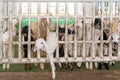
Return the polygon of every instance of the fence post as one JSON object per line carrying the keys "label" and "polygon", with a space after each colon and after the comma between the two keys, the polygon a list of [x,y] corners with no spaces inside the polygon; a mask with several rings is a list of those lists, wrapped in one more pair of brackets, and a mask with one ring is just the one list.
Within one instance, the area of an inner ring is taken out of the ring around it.
{"label": "fence post", "polygon": [[[2,28],[3,30],[2,26],[3,27],[2,23],[3,25],[2,20],[2,7],[0,7],[0,37],[2,37],[3,32]],[[0,60],[2,57],[2,45],[1,40],[2,42],[2,38],[0,38]],[[2,6],[2,1],[0,1],[0,6]]]}

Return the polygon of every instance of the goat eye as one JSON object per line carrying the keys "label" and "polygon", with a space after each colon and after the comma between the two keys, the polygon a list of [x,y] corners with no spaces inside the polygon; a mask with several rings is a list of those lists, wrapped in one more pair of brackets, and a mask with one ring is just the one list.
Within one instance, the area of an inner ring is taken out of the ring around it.
{"label": "goat eye", "polygon": [[43,42],[40,43],[43,44]]}

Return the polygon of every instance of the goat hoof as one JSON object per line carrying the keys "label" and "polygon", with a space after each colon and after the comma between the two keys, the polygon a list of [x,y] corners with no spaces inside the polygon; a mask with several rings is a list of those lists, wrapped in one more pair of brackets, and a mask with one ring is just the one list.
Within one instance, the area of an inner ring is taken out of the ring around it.
{"label": "goat hoof", "polygon": [[52,75],[52,79],[55,80],[55,75]]}
{"label": "goat hoof", "polygon": [[69,66],[69,70],[72,71],[73,71],[73,67],[71,66]]}
{"label": "goat hoof", "polygon": [[68,69],[68,65],[66,64],[64,67],[65,70]]}
{"label": "goat hoof", "polygon": [[40,67],[43,71],[44,69],[44,64],[42,63],[41,62]]}
{"label": "goat hoof", "polygon": [[113,66],[116,64],[112,63],[112,67]]}
{"label": "goat hoof", "polygon": [[52,78],[51,78],[48,80],[56,80]]}
{"label": "goat hoof", "polygon": [[27,68],[30,70],[33,68],[31,67]]}
{"label": "goat hoof", "polygon": [[[99,63],[98,66],[98,70],[102,70],[102,63]],[[104,64],[103,63],[103,65],[104,65]]]}
{"label": "goat hoof", "polygon": [[70,68],[70,71],[73,71],[73,68]]}
{"label": "goat hoof", "polygon": [[37,65],[39,64],[34,64],[35,67],[39,66]]}
{"label": "goat hoof", "polygon": [[82,68],[77,66],[78,69],[80,69]]}

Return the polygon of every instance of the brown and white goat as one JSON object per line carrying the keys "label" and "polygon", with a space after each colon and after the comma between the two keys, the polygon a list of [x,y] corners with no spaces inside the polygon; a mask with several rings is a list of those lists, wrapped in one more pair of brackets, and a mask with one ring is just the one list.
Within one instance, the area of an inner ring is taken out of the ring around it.
{"label": "brown and white goat", "polygon": [[[31,30],[32,34],[31,32],[31,37],[33,38],[33,42],[34,41],[39,38],[42,38],[46,40],[47,30],[48,25],[47,20],[46,18],[41,18],[39,22],[33,22],[31,22],[30,26]],[[44,51],[40,51],[41,58],[42,57],[46,56],[45,55],[45,52]],[[41,70],[42,69],[44,69],[44,65],[42,62],[40,65]],[[35,52],[33,55],[33,57],[37,57],[37,53]],[[27,29],[27,33],[28,35],[28,31]],[[37,66],[36,63],[35,66]],[[39,27],[38,24],[38,23],[39,23]],[[24,31],[24,30],[23,29],[23,31]]]}
{"label": "brown and white goat", "polygon": [[[47,20],[46,18],[41,18],[39,24],[40,24],[38,28],[38,22],[34,23],[31,23],[31,28],[33,32],[34,35],[33,36],[34,41],[35,40],[39,38],[42,38],[46,40],[47,30],[48,25]],[[44,51],[40,51],[41,58],[42,57],[46,56],[45,55],[45,52]],[[44,69],[44,65],[45,64],[41,63],[40,64],[41,69]],[[37,53],[35,53],[34,56],[37,57]],[[38,32],[39,32],[39,33],[38,34]]]}

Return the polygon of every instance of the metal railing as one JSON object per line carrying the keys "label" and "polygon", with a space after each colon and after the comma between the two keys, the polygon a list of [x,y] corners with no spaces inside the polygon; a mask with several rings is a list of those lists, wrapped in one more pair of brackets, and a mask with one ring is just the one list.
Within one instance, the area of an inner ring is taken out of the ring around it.
{"label": "metal railing", "polygon": [[[35,19],[40,20],[41,18],[45,18],[49,20],[48,22],[51,20],[49,19],[55,18],[57,23],[56,24],[56,32],[59,33],[58,31],[59,23],[58,24],[59,19],[64,18],[66,22],[64,25],[65,25],[65,40],[63,41],[59,41],[59,44],[64,44],[65,53],[64,57],[59,57],[59,45],[56,52],[57,56],[54,60],[56,62],[92,62],[111,61],[120,61],[119,56],[120,58],[120,52],[118,52],[116,56],[113,56],[112,53],[112,44],[110,41],[109,46],[109,54],[108,56],[104,56],[103,53],[103,46],[106,41],[103,40],[103,35],[102,33],[105,27],[102,26],[104,26],[103,21],[106,19],[108,19],[110,23],[110,24],[116,19],[118,19],[119,21],[120,15],[120,11],[119,13],[120,7],[120,1],[118,0],[3,0],[2,3],[2,9],[3,13],[0,13],[3,15],[0,17],[1,21],[1,24],[5,25],[2,27],[7,26],[8,29],[10,29],[14,26],[13,20],[17,19],[19,27],[18,31],[19,33],[17,42],[16,40],[15,42],[11,36],[9,42],[3,43],[3,45],[7,44],[9,46],[8,53],[11,56],[7,58],[3,58],[3,55],[1,59],[0,58],[0,63],[33,63],[48,62],[46,61],[46,57],[44,58],[40,57],[40,55],[37,55],[37,58],[33,58],[32,56],[33,52],[30,47],[31,47],[31,44],[35,44],[35,41],[31,41],[30,38],[31,33],[30,32],[30,27],[31,21],[29,21],[33,18],[37,18]],[[89,24],[89,20],[92,22],[94,22],[95,18],[101,18],[102,22],[101,25],[101,39],[95,42],[94,37],[94,28],[92,31],[92,38],[90,41],[86,40],[86,30],[85,26],[87,21]],[[77,24],[77,20],[79,19],[83,19],[83,40],[77,40],[77,35],[76,33],[77,29],[75,26],[75,29],[74,40],[70,41],[68,41],[68,35],[67,31],[68,27],[67,21],[68,19],[72,19],[75,21],[75,25]],[[38,13],[42,12],[41,11],[40,6],[41,2],[43,2],[47,3],[47,10],[48,14],[50,11],[50,7],[49,3],[51,2],[55,2],[56,4],[56,15],[51,16],[51,15],[44,16]],[[59,2],[61,2],[65,3],[65,6],[67,6],[69,2],[75,3],[74,4],[74,15],[67,15],[68,13],[68,8],[69,7],[65,7],[65,15],[62,15],[62,16],[58,14],[59,4]],[[22,28],[22,20],[23,18],[27,18],[28,20],[29,32],[28,41],[23,43],[22,38],[21,32]],[[28,54],[29,52],[28,58],[22,58],[22,51],[23,53],[22,45],[24,44],[28,44]],[[32,2],[36,2],[37,4],[37,11],[38,11],[36,15],[32,15],[30,14],[31,10],[30,5]],[[22,2],[27,2],[28,4],[28,15],[23,15],[22,12]],[[92,54],[90,57],[86,57],[86,44],[87,44],[90,43],[92,48]],[[113,15],[112,10],[113,2],[117,2],[119,3],[117,7],[118,7],[118,11],[117,15]],[[72,57],[69,57],[68,52],[68,44],[73,44],[74,48],[73,55]],[[96,42],[97,43],[100,43],[100,56],[96,56],[94,51]],[[77,46],[80,42],[82,45],[82,56],[77,56]],[[83,3],[83,15],[79,15],[77,9],[78,11],[78,3]],[[15,15],[13,15],[14,11],[12,5],[12,4],[16,2],[18,3],[18,13]],[[104,7],[104,3],[107,2],[108,2],[110,6],[108,6],[109,8],[109,13],[110,11],[109,15],[107,11],[105,14]],[[96,8],[96,5],[96,4],[101,3],[100,10],[101,8],[101,12],[98,11],[99,7]],[[110,25],[107,29],[108,29],[109,33],[111,33],[112,25]],[[17,55],[17,57],[12,57],[12,54]],[[86,9],[89,7],[91,8],[88,8],[93,10],[91,11]],[[16,49],[16,53],[15,51],[14,53],[12,48]],[[4,54],[3,50],[0,54]],[[96,16],[96,9],[98,14]],[[85,6],[88,4],[90,4],[89,6]],[[14,47],[14,45],[17,45],[17,47]],[[10,36],[11,34],[13,32],[10,32]],[[89,17],[88,14],[89,14],[91,15]],[[92,13],[89,13],[90,11]],[[84,15],[86,14],[87,12],[87,15]],[[4,33],[2,32],[1,32],[2,34]],[[39,27],[39,22],[38,25]],[[38,32],[39,34],[39,31]]]}

